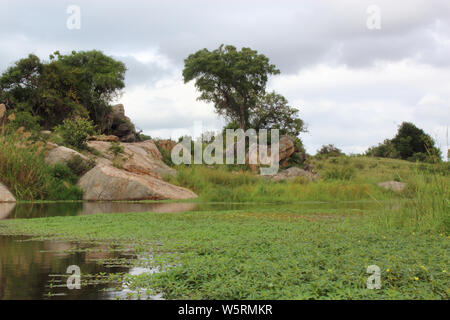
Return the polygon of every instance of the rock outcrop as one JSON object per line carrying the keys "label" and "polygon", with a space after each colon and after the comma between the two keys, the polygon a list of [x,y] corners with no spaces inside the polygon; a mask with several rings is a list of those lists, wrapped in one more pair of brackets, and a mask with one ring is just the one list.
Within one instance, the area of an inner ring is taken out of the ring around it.
{"label": "rock outcrop", "polygon": [[385,181],[387,182],[382,182],[378,184],[378,186],[383,188],[397,192],[401,192],[402,191],[406,188],[407,184],[402,182],[394,181]]}
{"label": "rock outcrop", "polygon": [[173,149],[177,144],[178,143],[170,139],[164,139],[162,140],[158,140],[157,143],[159,147],[160,148],[168,152],[169,154]]}
{"label": "rock outcrop", "polygon": [[108,117],[107,122],[109,122],[109,134],[116,136],[123,142],[135,142],[140,140],[134,126],[129,117],[126,116],[123,104],[113,105],[110,114]]}
{"label": "rock outcrop", "polygon": [[303,177],[311,181],[317,180],[319,177],[318,175],[300,168],[296,167],[292,167],[285,170],[283,170],[272,176],[266,176],[270,179],[274,181],[287,180],[291,180],[296,178],[297,177]]}
{"label": "rock outcrop", "polygon": [[124,171],[108,165],[97,165],[83,176],[80,180],[78,184],[84,191],[83,200],[152,200],[175,199],[184,199],[195,198],[198,196],[195,193],[187,189],[170,184],[148,174],[141,174]]}
{"label": "rock outcrop", "polygon": [[16,200],[13,194],[1,183],[0,184],[0,203],[7,202],[16,202]]}
{"label": "rock outcrop", "polygon": [[59,146],[55,144],[49,143],[47,145],[50,150],[47,153],[45,159],[46,163],[50,164],[54,164],[59,163],[65,164],[69,161],[76,157],[79,157],[80,161],[85,161],[86,163],[90,160],[87,157],[80,153],[72,149],[63,146]]}
{"label": "rock outcrop", "polygon": [[[288,136],[281,136],[279,142],[279,162],[282,166],[286,164],[289,159],[295,151],[295,147],[293,139]],[[250,169],[255,173],[257,172],[260,165],[260,163],[270,163],[271,151],[270,146],[268,146],[268,150],[265,159],[259,159],[259,153],[255,148],[247,153],[246,158],[246,163],[249,163],[250,156],[252,155],[252,152],[256,152],[257,154],[252,156],[257,160],[257,164],[249,164]]]}
{"label": "rock outcrop", "polygon": [[[131,143],[120,143],[120,145],[123,149],[123,153],[117,155],[123,159],[121,167],[124,170],[129,172],[150,175],[156,178],[161,178],[166,175],[173,175],[177,172],[165,164],[162,160],[162,156],[155,144],[152,140],[146,140],[146,141]],[[110,151],[111,143],[102,141],[89,141],[88,144],[89,147],[97,150],[102,153],[103,157],[98,159],[97,163],[100,164],[111,165],[116,156]]]}

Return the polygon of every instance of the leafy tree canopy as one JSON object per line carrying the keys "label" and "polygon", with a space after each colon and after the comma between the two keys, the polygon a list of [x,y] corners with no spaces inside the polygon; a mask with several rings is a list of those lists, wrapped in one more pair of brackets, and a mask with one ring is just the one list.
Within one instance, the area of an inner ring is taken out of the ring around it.
{"label": "leafy tree canopy", "polygon": [[281,134],[296,137],[302,132],[306,132],[306,127],[303,121],[298,116],[299,110],[289,106],[286,98],[274,92],[272,92],[258,97],[258,99],[250,115],[250,127],[258,130],[261,129],[279,129]]}
{"label": "leafy tree canopy", "polygon": [[317,155],[324,156],[333,156],[335,157],[340,156],[345,154],[338,148],[332,144],[328,144],[330,145],[324,145],[317,151]]}
{"label": "leafy tree canopy", "polygon": [[400,126],[396,135],[393,139],[387,140],[375,147],[370,148],[366,153],[371,156],[395,158],[413,161],[436,162],[441,162],[441,151],[436,147],[433,139],[421,129],[417,127],[412,123],[408,122],[403,122]]}
{"label": "leafy tree canopy", "polygon": [[227,46],[221,45],[218,49],[211,51],[204,49],[190,55],[185,60],[185,66],[183,71],[183,75],[185,83],[195,79],[195,85],[201,94],[198,99],[213,103],[217,113],[226,117],[231,121],[236,121],[241,129],[246,130],[248,126],[250,112],[256,104],[260,95],[265,93],[265,88],[269,75],[278,74],[279,70],[274,65],[269,63],[269,59],[256,51],[249,48],[243,48],[239,51],[233,46]]}
{"label": "leafy tree canopy", "polygon": [[50,56],[50,61],[46,62],[41,61],[36,55],[31,54],[27,57],[18,61],[0,76],[0,101],[6,104],[7,109],[16,112],[28,112],[35,116],[39,116],[44,127],[51,128],[61,123],[66,117],[90,117],[101,130],[105,129],[106,122],[104,121],[110,110],[109,104],[120,92],[124,87],[124,76],[127,69],[123,63],[105,55],[100,50],[73,52],[67,55],[62,55],[57,51]]}

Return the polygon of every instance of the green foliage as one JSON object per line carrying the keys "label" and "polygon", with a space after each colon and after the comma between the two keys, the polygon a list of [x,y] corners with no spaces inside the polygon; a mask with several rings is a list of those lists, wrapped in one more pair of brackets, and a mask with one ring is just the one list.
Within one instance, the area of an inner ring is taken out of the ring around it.
{"label": "green foliage", "polygon": [[141,141],[151,140],[153,138],[150,136],[142,133],[138,133],[139,139]]}
{"label": "green foliage", "polygon": [[161,147],[159,143],[159,140],[154,140],[154,142],[162,156],[162,159],[165,164],[171,167],[175,166],[174,165],[173,161],[172,163],[171,153],[170,151],[166,149]]}
{"label": "green foliage", "polygon": [[358,182],[334,179],[330,180],[306,183],[303,181],[296,180],[275,182],[261,176],[256,176],[249,171],[237,170],[230,171],[226,168],[219,166],[212,168],[197,166],[185,167],[181,166],[177,168],[177,175],[173,177],[166,177],[167,181],[174,184],[191,189],[199,195],[200,200],[218,202],[252,202],[263,203],[267,202],[276,203],[285,202],[287,203],[299,201],[335,201],[336,199],[345,200],[368,200],[375,196],[380,197],[384,197],[384,192],[374,184],[366,182]]}
{"label": "green foliage", "polygon": [[35,142],[30,139],[30,135],[25,132],[7,135],[0,135],[0,175],[0,179],[19,200],[78,200],[82,198],[82,190],[72,184],[76,183],[77,178],[71,170],[64,165],[48,166],[44,160],[44,154],[45,150],[43,142]]}
{"label": "green foliage", "polygon": [[80,177],[86,173],[94,167],[96,163],[94,159],[89,157],[88,161],[83,160],[79,155],[75,155],[75,156],[71,158],[66,162],[66,166],[70,169],[75,176]]}
{"label": "green foliage", "polygon": [[327,180],[352,180],[355,176],[355,169],[349,166],[342,166],[340,167],[334,167],[325,172],[324,177]]}
{"label": "green foliage", "polygon": [[286,98],[281,95],[272,92],[263,96],[259,96],[256,105],[250,112],[249,127],[257,130],[262,129],[280,129],[280,135],[288,135],[296,137],[302,132],[306,132],[305,124],[298,116],[298,110],[289,106]]}
{"label": "green foliage", "polygon": [[[111,249],[117,249],[117,245],[134,243],[138,253],[152,252],[152,259],[135,261],[140,265],[150,268],[159,268],[161,272],[125,275],[124,279],[131,290],[149,290],[153,293],[162,293],[165,299],[385,299],[449,299],[448,261],[448,235],[437,232],[413,231],[394,225],[386,225],[377,218],[383,217],[384,208],[379,206],[360,209],[338,209],[334,206],[318,209],[317,204],[309,209],[298,205],[287,208],[276,206],[255,209],[250,206],[242,210],[171,213],[138,213],[87,215],[72,217],[55,217],[43,219],[9,220],[0,221],[0,233],[19,234],[76,240],[99,241],[104,245],[112,242]],[[380,266],[382,287],[378,290],[367,290],[367,267],[373,264]],[[390,216],[397,217],[397,211],[389,210]],[[117,283],[116,274],[108,278]]]}
{"label": "green foliage", "polygon": [[70,183],[75,184],[77,183],[78,178],[67,165],[66,165],[58,163],[50,167],[50,174],[55,178],[59,180],[63,180]]}
{"label": "green foliage", "polygon": [[86,142],[88,137],[95,134],[94,124],[91,120],[80,118],[73,119],[65,119],[62,125],[57,126],[56,130],[66,144],[71,147],[78,149],[82,149],[86,147]]}
{"label": "green foliage", "polygon": [[58,180],[54,180],[50,188],[51,192],[46,196],[46,200],[57,201],[77,200],[81,200],[83,195],[82,189],[75,185],[73,185],[65,181]]}
{"label": "green foliage", "polygon": [[19,128],[23,127],[25,131],[31,132],[32,134],[37,135],[41,130],[41,126],[39,125],[40,117],[34,116],[30,113],[26,111],[21,111],[10,114],[9,120],[6,125],[6,133],[12,133],[16,132]]}
{"label": "green foliage", "polygon": [[34,54],[18,61],[0,76],[0,101],[4,102],[9,111],[20,112],[27,112],[35,116],[39,116],[40,125],[49,129],[60,124],[68,117],[90,117],[99,128],[103,131],[108,123],[106,118],[110,111],[109,103],[119,94],[124,85],[125,65],[105,55],[101,51],[72,52],[68,55],[61,55],[58,51],[51,55],[49,62],[43,62]]}
{"label": "green foliage", "polygon": [[327,157],[336,157],[344,155],[344,153],[338,148],[332,144],[328,144],[330,145],[324,145],[317,151],[317,155]]}
{"label": "green foliage", "polygon": [[232,121],[238,122],[241,129],[247,130],[250,111],[255,105],[259,95],[264,93],[269,74],[270,75],[279,73],[279,71],[274,65],[269,63],[269,59],[265,56],[249,48],[243,48],[239,51],[233,46],[227,46],[221,45],[218,49],[211,51],[204,49],[200,50],[193,54],[189,55],[185,62],[183,73],[185,83],[195,79],[195,86],[201,93],[199,99],[204,101],[213,103],[217,113],[226,117]]}
{"label": "green foliage", "polygon": [[123,153],[124,151],[124,147],[121,146],[119,142],[111,142],[111,145],[109,149],[110,152],[113,153],[114,156],[118,156],[118,155]]}
{"label": "green foliage", "polygon": [[421,129],[417,128],[413,123],[403,122],[400,126],[396,135],[392,140],[387,139],[381,144],[375,147],[372,147],[365,153],[370,156],[402,159],[417,162],[422,162],[437,163],[441,162],[441,151],[436,147],[433,139]]}
{"label": "green foliage", "polygon": [[382,143],[381,143],[377,146],[369,148],[367,152],[366,151],[366,155],[374,157],[391,158],[399,158],[399,155],[394,145],[391,140],[387,139]]}

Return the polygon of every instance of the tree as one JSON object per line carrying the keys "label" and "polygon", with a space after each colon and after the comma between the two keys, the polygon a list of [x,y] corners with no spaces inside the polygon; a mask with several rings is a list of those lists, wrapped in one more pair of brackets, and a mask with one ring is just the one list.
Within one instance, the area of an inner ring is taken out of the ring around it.
{"label": "tree", "polygon": [[238,122],[240,128],[246,130],[248,125],[250,112],[255,106],[259,96],[265,93],[265,88],[269,75],[278,74],[279,70],[274,65],[269,63],[269,59],[265,56],[249,48],[243,48],[239,51],[233,46],[227,46],[221,45],[218,49],[211,51],[204,49],[200,50],[193,54],[189,55],[185,62],[183,73],[185,83],[195,79],[195,85],[201,94],[198,99],[204,101],[213,103],[217,113],[224,116],[229,120]]}
{"label": "tree", "polygon": [[333,156],[335,157],[344,155],[344,153],[338,148],[332,144],[328,144],[330,145],[323,145],[320,150],[317,151],[317,155],[328,156]]}
{"label": "tree", "polygon": [[409,122],[403,122],[399,127],[398,131],[395,137],[391,140],[387,139],[376,147],[369,148],[366,154],[372,156],[395,158],[412,161],[437,162],[441,162],[441,151],[436,147],[433,139],[421,129]]}
{"label": "tree", "polygon": [[107,124],[104,120],[110,111],[109,105],[124,86],[124,76],[126,69],[125,64],[105,55],[98,50],[82,52],[73,52],[68,55],[62,55],[57,51],[50,56],[50,61],[42,62],[36,55],[29,55],[26,59],[21,59],[3,73],[0,78],[0,101],[4,102],[8,110],[16,112],[27,112],[35,116],[40,116],[41,124],[48,129],[62,123],[65,118],[72,117],[90,117],[100,129],[104,130]]}
{"label": "tree", "polygon": [[306,128],[304,122],[298,116],[299,110],[289,106],[286,98],[272,91],[271,93],[260,96],[257,101],[250,115],[250,127],[257,130],[262,129],[279,129],[281,135],[289,135],[296,138],[301,132],[306,132]]}

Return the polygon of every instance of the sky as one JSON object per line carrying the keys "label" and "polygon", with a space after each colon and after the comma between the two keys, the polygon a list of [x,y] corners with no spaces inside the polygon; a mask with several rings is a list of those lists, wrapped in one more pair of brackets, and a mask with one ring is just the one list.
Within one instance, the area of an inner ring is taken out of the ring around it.
{"label": "sky", "polygon": [[[33,53],[46,61],[51,53],[58,50],[62,53],[96,49],[124,62],[127,66],[126,87],[117,102],[124,104],[126,113],[141,131],[154,137],[175,139],[191,130],[200,120],[205,130],[220,130],[226,122],[215,114],[213,105],[196,100],[199,95],[192,82],[185,84],[182,78],[184,59],[190,54],[204,48],[214,50],[222,44],[251,48],[267,56],[280,70],[282,74],[270,77],[267,88],[285,96],[291,106],[299,109],[299,115],[307,123],[308,132],[300,135],[308,153],[313,154],[324,144],[334,144],[347,153],[360,153],[388,138],[392,138],[403,121],[413,122],[432,136],[446,155],[450,120],[450,0],[409,0],[405,1],[359,0],[270,0],[148,0],[106,1],[56,0],[50,1],[0,0],[0,73],[19,59]],[[80,12],[69,10],[70,6],[76,6]]]}

